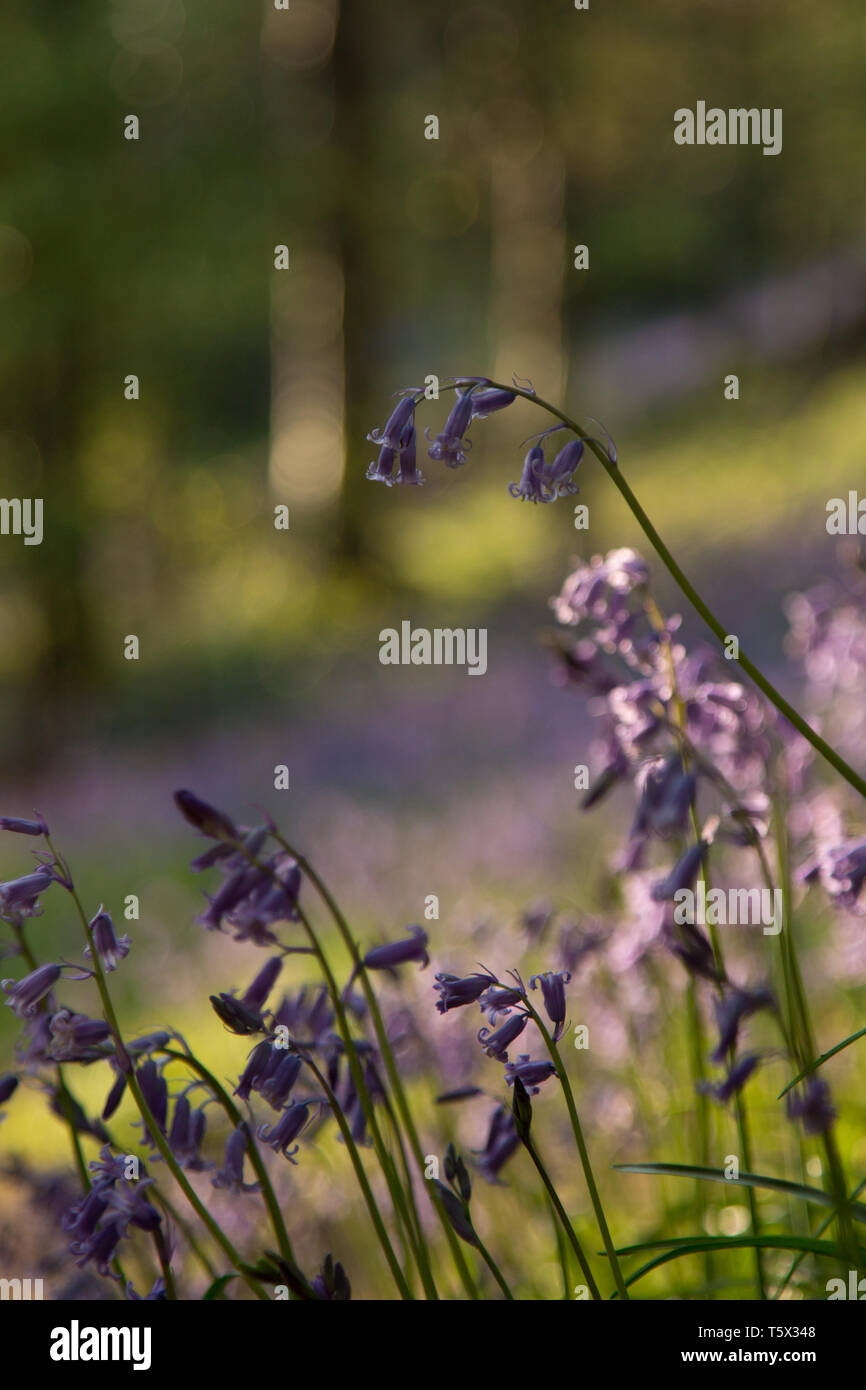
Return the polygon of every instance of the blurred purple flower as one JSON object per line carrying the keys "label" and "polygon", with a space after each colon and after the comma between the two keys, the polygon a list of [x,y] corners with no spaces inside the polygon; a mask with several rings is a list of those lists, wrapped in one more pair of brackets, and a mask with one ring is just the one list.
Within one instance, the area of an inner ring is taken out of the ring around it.
{"label": "blurred purple flower", "polygon": [[831,1128],[837,1113],[832,1101],[829,1085],[822,1079],[814,1076],[805,1081],[802,1092],[790,1091],[786,1099],[786,1108],[788,1116],[791,1120],[801,1120],[806,1134],[815,1135],[825,1133]]}
{"label": "blurred purple flower", "polygon": [[490,1120],[486,1142],[483,1149],[474,1151],[478,1157],[478,1167],[484,1178],[491,1184],[499,1185],[499,1174],[503,1166],[519,1146],[520,1141],[515,1128],[513,1115],[510,1109],[500,1104],[494,1111]]}
{"label": "blurred purple flower", "polygon": [[411,934],[408,938],[384,944],[367,952],[363,958],[363,966],[367,969],[391,969],[398,965],[417,961],[423,970],[429,963],[429,957],[427,952],[428,940],[427,932],[419,925],[412,925],[407,929]]}
{"label": "blurred purple flower", "polygon": [[238,830],[228,816],[199,798],[189,790],[181,789],[174,794],[175,803],[187,821],[207,837],[221,841],[236,842],[239,836]]}

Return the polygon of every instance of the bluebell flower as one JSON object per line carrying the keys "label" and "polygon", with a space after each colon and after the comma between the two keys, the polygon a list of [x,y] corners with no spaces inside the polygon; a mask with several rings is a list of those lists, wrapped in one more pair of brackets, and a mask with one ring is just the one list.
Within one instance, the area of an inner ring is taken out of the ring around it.
{"label": "bluebell flower", "polygon": [[462,978],[445,973],[438,973],[435,977],[436,982],[433,987],[440,995],[435,1008],[441,1013],[476,1002],[484,991],[497,982],[490,972],[472,974]]}
{"label": "bluebell flower", "polygon": [[[447,467],[454,468],[461,466],[466,462],[466,453],[471,447],[471,442],[464,437],[472,419],[472,394],[474,387],[462,392],[456,387],[457,399],[449,414],[444,427],[427,450],[431,460],[444,462]],[[427,429],[426,434],[429,441],[430,435]]]}
{"label": "bluebell flower", "polygon": [[383,429],[375,429],[367,435],[369,441],[381,446],[386,446],[396,454],[398,454],[408,431],[414,424],[415,392],[404,394],[392,413]]}
{"label": "bluebell flower", "polygon": [[677,892],[692,888],[705,858],[709,847],[708,843],[701,839],[687,849],[665,878],[652,885],[651,896],[655,902],[673,900]]}
{"label": "bluebell flower", "polygon": [[435,1097],[435,1104],[447,1104],[459,1102],[468,1099],[472,1099],[485,1093],[480,1087],[472,1085],[467,1085],[440,1094]]}
{"label": "bluebell flower", "polygon": [[257,1091],[267,1074],[276,1050],[268,1040],[263,1040],[253,1048],[234,1094],[247,1101],[253,1091]]}
{"label": "bluebell flower", "polygon": [[230,992],[209,996],[209,1001],[215,1012],[227,1029],[235,1034],[243,1036],[265,1031],[265,1026],[261,1014],[250,1010]]}
{"label": "bluebell flower", "polygon": [[508,491],[513,498],[534,502],[549,503],[552,499],[550,492],[543,480],[545,461],[543,446],[536,444],[530,448],[525,457],[520,482],[509,484]]}
{"label": "bluebell flower", "polygon": [[154,1184],[153,1178],[140,1178],[135,1180],[124,1179],[103,1188],[101,1193],[106,1199],[109,1217],[119,1222],[124,1232],[129,1224],[148,1233],[155,1230],[162,1224],[162,1216],[147,1198],[146,1189]]}
{"label": "bluebell flower", "polygon": [[801,1120],[806,1134],[815,1135],[826,1133],[833,1125],[837,1113],[833,1104],[829,1085],[821,1078],[812,1075],[805,1083],[802,1092],[795,1090],[790,1091],[786,1099],[786,1108],[788,1116],[791,1120]]}
{"label": "bluebell flower", "polygon": [[282,958],[278,955],[269,959],[259,971],[250,985],[241,997],[241,1003],[252,1012],[260,1014],[264,1008],[268,997],[282,969]]}
{"label": "bluebell flower", "polygon": [[524,1030],[529,1019],[529,1015],[525,1013],[516,1013],[507,1018],[505,1022],[493,1032],[487,1027],[483,1027],[478,1033],[478,1040],[481,1044],[486,1055],[498,1061],[507,1062],[507,1049]]}
{"label": "bluebell flower", "polygon": [[296,1102],[288,1107],[274,1125],[261,1124],[256,1131],[257,1137],[270,1146],[275,1152],[280,1153],[294,1164],[294,1154],[298,1152],[299,1146],[290,1147],[299,1136],[310,1120],[309,1112],[311,1102]]}
{"label": "bluebell flower", "polygon": [[349,1280],[341,1263],[333,1261],[332,1256],[327,1254],[322,1271],[313,1278],[312,1289],[319,1299],[329,1301],[347,1301],[351,1299],[351,1288]]}
{"label": "bluebell flower", "polygon": [[488,388],[475,391],[472,398],[472,419],[483,419],[496,412],[507,407],[515,401],[517,393],[503,388]]}
{"label": "bluebell flower", "polygon": [[544,467],[540,473],[540,479],[548,490],[549,496],[546,500],[551,500],[576,493],[578,489],[572,478],[582,458],[584,451],[584,442],[579,438],[570,441],[561,449],[552,462]]}
{"label": "bluebell flower", "polygon": [[368,480],[379,481],[389,486],[394,482],[394,471],[400,451],[388,444],[383,444],[379,451],[378,458],[369,464],[365,475]]}
{"label": "bluebell flower", "polygon": [[288,1029],[289,1036],[307,1048],[315,1047],[333,1027],[335,1016],[326,987],[322,986],[314,991],[304,985],[295,996],[285,996],[273,1018],[274,1026],[280,1025]]}
{"label": "bluebell flower", "polygon": [[46,1054],[53,1060],[59,1062],[91,1062],[107,1058],[114,1051],[111,1045],[106,1046],[111,1035],[110,1026],[103,1020],[94,1020],[65,1008],[53,1013],[49,1022],[51,1041]]}
{"label": "bluebell flower", "polygon": [[235,842],[239,839],[238,830],[228,816],[199,798],[189,790],[181,789],[174,794],[175,803],[187,821],[207,837],[220,841]]}
{"label": "bluebell flower", "polygon": [[302,1062],[299,1056],[282,1051],[274,1068],[269,1067],[259,1087],[260,1094],[274,1110],[281,1111],[288,1101],[292,1090],[301,1072]]}
{"label": "bluebell flower", "polygon": [[169,1146],[181,1167],[194,1171],[202,1171],[211,1166],[199,1153],[206,1133],[207,1119],[203,1106],[193,1111],[186,1093],[176,1099],[171,1126],[167,1137]]}
{"label": "bluebell flower", "polygon": [[548,971],[530,978],[529,984],[531,989],[536,989],[536,983],[540,983],[545,1010],[555,1029],[553,1038],[556,1043],[561,1036],[565,1022],[566,1012],[565,984],[570,983],[571,975],[569,971],[552,972]]}
{"label": "bluebell flower", "polygon": [[227,1189],[235,1195],[241,1192],[258,1192],[259,1183],[248,1184],[243,1181],[244,1159],[248,1144],[248,1133],[245,1125],[240,1125],[232,1132],[226,1143],[222,1168],[212,1178],[213,1187]]}
{"label": "bluebell flower", "polygon": [[33,836],[44,836],[49,834],[49,829],[42,816],[36,813],[38,818],[34,820],[11,817],[0,817],[0,830],[8,831]]}
{"label": "bluebell flower", "polygon": [[753,990],[735,987],[713,1000],[720,1037],[718,1045],[712,1055],[712,1060],[717,1063],[722,1062],[731,1049],[735,1047],[742,1022],[752,1014],[761,1009],[774,1007],[773,994],[769,988],[763,987]]}
{"label": "bluebell flower", "polygon": [[109,1276],[111,1262],[114,1258],[117,1247],[123,1235],[122,1225],[117,1222],[110,1222],[83,1241],[73,1243],[70,1247],[70,1253],[77,1257],[76,1263],[80,1268],[91,1262],[102,1277]]}
{"label": "bluebell flower", "polygon": [[463,1201],[448,1187],[437,1179],[431,1179],[432,1184],[436,1191],[452,1228],[461,1239],[474,1247],[478,1247],[478,1238],[474,1230],[469,1214],[468,1204]]}
{"label": "bluebell flower", "polygon": [[19,1017],[26,1018],[36,1012],[41,1002],[61,977],[62,967],[56,964],[50,963],[41,966],[18,981],[7,979],[0,982],[0,986],[9,997],[5,1001]]}
{"label": "bluebell flower", "polygon": [[127,1164],[127,1156],[123,1154],[115,1155],[112,1151],[111,1146],[107,1144],[100,1150],[99,1159],[90,1161],[88,1167],[94,1175],[94,1187],[104,1188],[116,1182],[126,1180]]}
{"label": "bluebell flower", "polygon": [[411,925],[407,930],[412,934],[407,938],[376,947],[367,952],[363,958],[363,967],[369,969],[391,969],[398,965],[417,961],[423,970],[429,963],[429,957],[427,952],[428,940],[427,932],[419,925]]}
{"label": "bluebell flower", "polygon": [[682,835],[686,829],[689,812],[694,800],[696,781],[694,775],[684,773],[680,753],[675,753],[667,758],[654,761],[646,771],[630,833],[632,837],[654,833],[662,838]]}
{"label": "bluebell flower", "polygon": [[666,944],[673,954],[679,958],[689,973],[719,985],[724,982],[724,977],[720,972],[710,940],[697,926],[689,923],[680,924],[676,926],[667,921],[663,925],[663,936]]}
{"label": "bluebell flower", "polygon": [[516,1131],[511,1110],[503,1105],[498,1105],[490,1120],[486,1142],[483,1149],[475,1151],[478,1161],[478,1168],[487,1182],[499,1186],[499,1172],[519,1146],[519,1138]]}
{"label": "bluebell flower", "polygon": [[76,1201],[68,1211],[60,1218],[63,1229],[80,1240],[89,1238],[93,1234],[108,1206],[105,1189],[95,1184],[86,1195]]}
{"label": "bluebell flower", "polygon": [[521,1003],[523,996],[521,990],[517,988],[497,984],[491,987],[482,994],[479,1000],[482,1012],[486,1014],[489,1022],[494,1024],[500,1014],[505,1015],[509,1014],[512,1008]]}
{"label": "bluebell flower", "polygon": [[712,1095],[717,1101],[724,1104],[740,1091],[759,1065],[760,1060],[758,1056],[753,1054],[744,1054],[733,1065],[724,1079],[718,1083],[710,1083],[706,1082],[698,1083],[696,1088],[699,1092]]}
{"label": "bluebell flower", "polygon": [[398,485],[421,486],[424,481],[422,474],[418,471],[416,457],[417,439],[416,430],[413,425],[405,437],[399,453],[399,473],[393,481]]}
{"label": "bluebell flower", "polygon": [[150,1292],[142,1298],[135,1290],[131,1281],[127,1281],[126,1290],[126,1296],[129,1301],[166,1301],[168,1296],[164,1279],[161,1275],[155,1281],[151,1288]]}
{"label": "bluebell flower", "polygon": [[[140,1089],[153,1118],[161,1133],[165,1133],[168,1109],[168,1091],[166,1082],[162,1072],[152,1058],[148,1059],[138,1067],[136,1074]],[[141,1121],[143,1130],[143,1142],[152,1147],[156,1147],[156,1141],[145,1124]]]}
{"label": "bluebell flower", "polygon": [[511,1085],[518,1078],[530,1094],[536,1094],[540,1086],[544,1081],[557,1074],[555,1066],[551,1061],[543,1060],[536,1061],[531,1059],[528,1054],[521,1054],[516,1062],[507,1064],[505,1068],[506,1084]]}
{"label": "bluebell flower", "polygon": [[24,919],[41,915],[43,910],[38,898],[57,880],[48,866],[41,866],[34,873],[0,884],[0,917],[17,925]]}
{"label": "bluebell flower", "polygon": [[[111,972],[115,970],[119,961],[128,955],[131,943],[130,937],[126,934],[118,939],[111,916],[101,906],[89,925],[93,936],[96,951],[105,970]],[[84,951],[85,956],[92,957],[89,944]]]}

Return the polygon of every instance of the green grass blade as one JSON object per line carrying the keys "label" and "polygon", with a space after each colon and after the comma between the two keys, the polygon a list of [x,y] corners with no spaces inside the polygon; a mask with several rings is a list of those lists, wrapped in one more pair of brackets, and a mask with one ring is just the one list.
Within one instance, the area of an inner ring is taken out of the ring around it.
{"label": "green grass blade", "polygon": [[821,1055],[807,1068],[791,1080],[779,1094],[777,1099],[781,1099],[797,1084],[815,1071],[831,1058],[858,1040],[866,1035],[866,1027],[856,1032]]}
{"label": "green grass blade", "polygon": [[[730,1178],[725,1175],[724,1170],[699,1166],[664,1163],[614,1164],[616,1171],[657,1175],[678,1176],[719,1182],[729,1186],[738,1185],[771,1189],[835,1211],[836,1204],[833,1196],[821,1190],[765,1175],[742,1173],[736,1178]],[[849,1205],[852,1218],[866,1224],[866,1205],[852,1200]]]}

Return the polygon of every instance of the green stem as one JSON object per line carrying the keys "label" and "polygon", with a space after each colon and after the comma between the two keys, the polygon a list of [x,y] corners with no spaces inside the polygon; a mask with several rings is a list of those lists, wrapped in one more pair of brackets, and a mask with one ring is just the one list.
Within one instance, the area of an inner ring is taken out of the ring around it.
{"label": "green stem", "polygon": [[561,1054],[542,1019],[529,1000],[525,999],[525,1005],[541,1033],[557,1072],[566,1102],[578,1151],[588,1190],[606,1253],[610,1262],[613,1275],[620,1297],[628,1300],[628,1295],[595,1180],[588,1151],[583,1134],[572,1090]]}
{"label": "green stem", "polygon": [[542,1180],[548,1196],[567,1239],[574,1251],[593,1300],[601,1300],[601,1294],[579,1240],[563,1207],[559,1197],[533,1142],[527,1134],[520,1138]]}
{"label": "green stem", "polygon": [[478,1250],[504,1295],[506,1300],[514,1301],[514,1297],[497,1264],[478,1235],[476,1230],[475,1235]]}
{"label": "green stem", "polygon": [[[391,1157],[384,1143],[375,1112],[373,1100],[368,1089],[339,988],[327,958],[309,919],[300,906],[296,904],[296,910],[323,975],[331,1002],[335,1011],[339,1032],[344,1044],[352,1078],[368,1124],[379,1164],[385,1177],[395,1208],[408,1231],[411,1224],[406,1198]],[[426,1248],[422,1241],[419,1250],[419,1271],[428,1300],[439,1300]],[[239,840],[234,846],[253,866],[273,879],[280,887],[284,886],[275,871],[260,860]],[[271,834],[284,850],[294,858],[303,872],[306,864],[277,833],[271,828]],[[410,1189],[409,1200],[414,1205],[414,1199]]]}
{"label": "green stem", "polygon": [[[312,865],[279,834],[272,831],[277,842],[298,864],[302,872],[313,885],[328,909],[351,956],[355,971],[360,980],[370,1012],[382,1056],[403,1124],[419,1171],[424,1171],[425,1158],[382,1018],[377,999],[350,928],[335,899]],[[456,1236],[432,1184],[425,1184],[431,1201],[437,1213],[451,1251],[460,1279],[469,1298],[476,1301],[478,1294]]]}
{"label": "green stem", "polygon": [[310,1055],[299,1051],[299,1055],[315,1076],[327,1097],[349,1153],[369,1213],[394,1280],[403,1299],[412,1300],[413,1296],[396,1256],[384,1225],[348,1122],[336,1096],[327,1079]]}

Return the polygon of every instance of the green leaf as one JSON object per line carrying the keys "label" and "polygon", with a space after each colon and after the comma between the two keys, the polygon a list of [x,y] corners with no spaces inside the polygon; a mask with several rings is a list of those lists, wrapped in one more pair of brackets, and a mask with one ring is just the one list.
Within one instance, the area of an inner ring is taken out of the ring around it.
{"label": "green leaf", "polygon": [[[788,1249],[813,1253],[835,1259],[845,1258],[835,1243],[794,1236],[772,1236],[745,1237],[685,1238],[676,1241],[672,1247],[643,1266],[624,1281],[628,1287],[655,1269],[668,1262],[694,1253],[718,1252],[720,1247],[733,1250],[755,1248]],[[648,1248],[643,1246],[633,1246],[617,1251],[618,1256]],[[651,1242],[649,1247],[656,1246],[658,1242]]]}
{"label": "green leaf", "polygon": [[211,1284],[203,1296],[203,1301],[212,1301],[220,1298],[229,1282],[236,1277],[236,1273],[230,1273],[217,1277]]}
{"label": "green leaf", "polygon": [[818,1069],[829,1059],[846,1048],[859,1039],[866,1036],[866,1027],[853,1034],[835,1046],[819,1056],[811,1065],[790,1081],[776,1099],[782,1099],[795,1085]]}
{"label": "green leaf", "polygon": [[[728,1186],[737,1185],[771,1189],[802,1200],[834,1210],[836,1206],[835,1198],[824,1191],[769,1176],[742,1172],[737,1179],[727,1177],[722,1169],[690,1165],[654,1163],[612,1165],[618,1171],[659,1175],[678,1176],[720,1182]],[[851,1214],[855,1220],[866,1223],[866,1205],[852,1200],[848,1203]]]}

